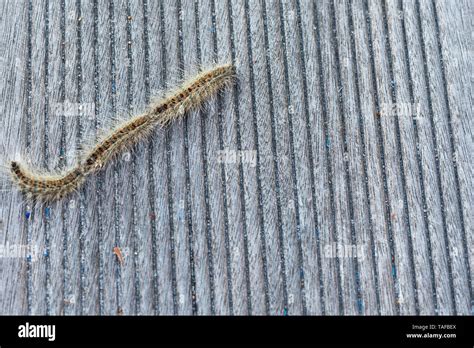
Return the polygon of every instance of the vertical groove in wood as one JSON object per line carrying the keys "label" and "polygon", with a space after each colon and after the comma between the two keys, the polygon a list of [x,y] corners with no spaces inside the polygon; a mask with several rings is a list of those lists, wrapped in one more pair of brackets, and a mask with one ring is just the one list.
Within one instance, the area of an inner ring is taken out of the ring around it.
{"label": "vertical groove in wood", "polygon": [[[61,23],[62,19],[61,10],[61,2],[55,2],[47,1],[48,21],[45,20],[45,28],[49,25],[48,36],[48,46],[46,46],[48,58],[48,63],[45,67],[45,73],[48,77],[44,87],[45,93],[45,119],[49,122],[43,127],[46,139],[42,167],[48,170],[57,170],[62,162],[61,155],[62,148],[61,140],[64,136],[62,127],[64,118],[60,111],[52,107],[61,105],[62,85],[62,56],[61,39],[62,33]],[[62,282],[63,275],[62,262],[64,257],[62,245],[63,215],[63,202],[43,203],[44,209],[42,216],[45,227],[43,233],[45,237],[45,248],[44,253],[46,278],[49,278],[49,283],[46,289],[49,304],[46,304],[46,313],[52,314],[63,313],[64,309],[64,288]],[[54,32],[52,28],[60,28]]]}
{"label": "vertical groove in wood", "polygon": [[[25,88],[27,97],[25,115],[26,115],[25,134],[25,146],[26,152],[31,152],[31,122],[32,114],[31,110],[32,106],[32,34],[32,17],[33,5],[32,0],[28,0],[28,12],[27,19],[28,23],[27,36],[27,46],[26,69],[26,84]],[[27,314],[32,315],[32,306],[31,302],[32,290],[32,274],[31,256],[27,260],[27,287],[26,291],[27,303]],[[22,207],[22,212],[28,215],[24,224],[24,231],[26,235],[27,245],[32,245],[31,227],[30,216],[31,212],[29,206],[27,205]],[[22,201],[25,201],[26,196],[23,195]]]}
{"label": "vertical groove in wood", "polygon": [[265,63],[266,65],[268,97],[270,113],[271,133],[273,170],[275,178],[275,184],[277,212],[278,245],[281,266],[281,274],[283,289],[283,304],[286,309],[286,305],[285,299],[288,297],[287,280],[284,268],[285,263],[283,247],[283,243],[281,237],[283,234],[282,209],[281,202],[281,191],[280,182],[279,167],[277,158],[278,154],[277,149],[276,126],[276,119],[274,102],[273,89],[272,75],[270,59],[269,33],[267,21],[266,3],[265,0],[261,0],[262,16],[263,22],[266,57]]}
{"label": "vertical groove in wood", "polygon": [[448,128],[448,135],[450,147],[449,152],[454,172],[455,189],[457,198],[457,202],[461,227],[461,231],[463,250],[463,257],[467,273],[467,279],[469,290],[469,295],[472,302],[473,292],[471,277],[471,271],[468,259],[468,252],[467,250],[468,246],[464,218],[464,213],[460,189],[460,184],[457,164],[455,158],[455,139],[454,137],[451,107],[449,102],[448,91],[442,46],[440,36],[440,29],[437,8],[434,0],[432,0],[433,15],[437,42],[437,47],[439,58],[439,63],[441,67],[441,71],[443,91],[443,95],[446,107],[446,112]]}
{"label": "vertical groove in wood", "polygon": [[[62,264],[63,270],[63,302],[71,297],[68,285],[70,281],[69,272],[66,270],[69,264],[68,249],[68,236],[67,229],[69,204],[69,200],[62,204],[62,210],[61,214],[62,224],[63,248],[62,247],[63,260]],[[61,37],[61,83],[60,88],[61,92],[60,101],[63,105],[66,101],[66,44],[65,46],[66,38],[66,4],[65,0],[61,0],[61,21],[60,25]],[[62,114],[61,119],[60,132],[61,130],[60,149],[60,158],[59,165],[60,169],[64,169],[66,166],[66,134],[67,130],[66,125],[66,120],[64,114]],[[64,314],[67,314],[69,306],[64,308]]]}
{"label": "vertical groove in wood", "polygon": [[[395,127],[395,132],[397,149],[397,153],[402,184],[403,206],[408,237],[408,248],[410,268],[412,275],[412,285],[414,294],[415,310],[417,315],[419,315],[419,302],[416,281],[416,273],[414,265],[413,245],[412,236],[412,232],[408,207],[407,188],[404,159],[403,157],[402,150],[399,116],[400,115],[396,114]],[[390,43],[386,5],[385,0],[382,3],[383,27],[384,31],[383,34],[386,38],[384,43],[386,47],[386,54],[388,61],[389,76],[391,81],[395,81],[392,53],[392,49]],[[397,105],[397,88],[395,83],[392,83],[390,97],[393,104]]]}
{"label": "vertical groove in wood", "polygon": [[445,205],[442,186],[441,173],[438,160],[439,156],[438,140],[435,129],[434,120],[434,112],[430,86],[429,85],[429,76],[427,63],[425,41],[423,36],[423,32],[420,9],[420,5],[418,0],[415,0],[415,7],[417,22],[418,34],[420,42],[423,65],[425,88],[427,94],[431,133],[435,155],[435,159],[436,177],[438,188],[444,236],[444,242],[447,254],[447,261],[450,293],[454,314],[457,313],[454,287],[452,275],[452,261],[449,250],[448,245],[447,225],[445,211]]}
{"label": "vertical groove in wood", "polygon": [[[99,301],[98,315],[102,315],[104,312],[104,256],[102,243],[103,243],[103,234],[104,225],[103,220],[104,198],[104,177],[103,173],[99,173],[96,180],[97,185],[96,192],[98,199],[97,223],[98,255],[98,279],[97,281]],[[93,5],[93,17],[94,21],[93,36],[94,83],[94,127],[96,140],[99,126],[100,105],[99,86],[101,81],[100,77],[99,68],[98,41],[98,0],[94,0]]]}
{"label": "vertical groove in wood", "polygon": [[[228,287],[228,302],[230,315],[234,314],[233,298],[232,289],[233,291],[230,247],[229,228],[229,222],[227,196],[226,172],[224,163],[220,163],[221,171],[221,176],[222,192],[224,215],[224,232],[225,238],[226,260],[227,285]],[[215,0],[211,0],[211,10],[213,29],[213,48],[215,61],[218,61],[219,57],[216,22],[216,7]],[[222,122],[218,121],[218,135],[220,150],[224,151],[223,131]],[[219,94],[217,97],[217,116],[220,120],[223,116],[222,109],[223,99]]]}
{"label": "vertical groove in wood", "polygon": [[[79,314],[84,315],[84,261],[84,221],[85,209],[83,197],[83,193],[86,191],[82,188],[78,197],[79,203],[78,229],[79,243],[79,258],[80,256],[79,265],[79,285],[80,289],[79,292],[80,296],[79,301]],[[77,101],[78,105],[82,105],[82,78],[83,80],[82,71],[82,19],[81,0],[76,0],[76,16],[77,20],[76,29],[76,59],[75,63],[77,96]],[[84,126],[81,120],[82,114],[79,109],[79,115],[77,115],[76,149],[80,148],[83,137],[83,130]],[[76,160],[79,156],[76,152]]]}
{"label": "vertical groove in wood", "polygon": [[[209,190],[208,167],[208,160],[206,130],[206,115],[199,110],[197,113],[200,120],[201,132],[201,142],[200,146],[201,150],[201,159],[203,166],[204,195],[205,207],[206,245],[207,247],[208,263],[209,283],[210,311],[212,315],[216,315],[215,300],[214,259],[212,248],[211,222],[209,201],[210,197]],[[196,47],[197,63],[200,67],[202,63],[202,58],[200,34],[199,0],[194,0],[194,12],[196,41]]]}
{"label": "vertical groove in wood", "polygon": [[283,222],[281,218],[281,200],[280,196],[281,190],[280,191],[279,169],[277,157],[276,125],[274,103],[272,77],[272,73],[269,59],[270,55],[270,46],[267,10],[266,9],[267,4],[266,0],[262,0],[262,15],[264,23],[265,42],[267,53],[267,73],[270,108],[272,116],[272,138],[274,141],[273,146],[273,156],[277,195],[277,207],[279,207],[278,217],[279,215],[281,221],[278,221],[278,245],[280,260],[280,266],[283,290],[283,311],[287,313],[288,309],[288,289],[286,269],[283,235]]}
{"label": "vertical groove in wood", "polygon": [[[320,72],[319,81],[320,93],[320,101],[322,108],[323,125],[325,144],[325,151],[326,173],[328,182],[329,190],[331,212],[332,234],[332,240],[338,241],[336,233],[336,219],[335,214],[334,191],[332,180],[333,174],[331,157],[329,151],[330,137],[328,127],[328,111],[326,89],[324,85],[322,72]],[[322,71],[321,33],[321,30],[318,7],[316,7],[316,2],[314,2],[313,11],[313,26],[316,38],[318,65]],[[339,257],[337,254],[335,258],[336,263],[337,281],[337,288],[338,308],[339,314],[344,314],[344,301],[342,291],[342,281]]]}
{"label": "vertical groove in wood", "polygon": [[[472,231],[472,206],[470,202],[474,202],[472,187],[473,170],[471,162],[473,143],[473,120],[470,116],[472,112],[472,91],[470,78],[472,74],[471,51],[472,43],[469,17],[472,13],[472,2],[466,1],[457,2],[455,7],[448,1],[435,1],[437,22],[439,30],[434,41],[440,50],[438,58],[443,62],[447,86],[445,86],[450,109],[454,151],[450,157],[445,151],[445,162],[449,170],[451,157],[456,163],[459,179],[459,192],[455,192],[462,198],[451,196],[451,208],[456,207],[453,201],[461,199],[463,216],[459,216],[463,221],[465,231]],[[456,234],[456,229],[451,229],[453,261],[456,263],[457,299],[460,304],[459,309],[459,314],[474,314],[474,300],[472,296],[472,272],[474,268],[473,257],[474,233]],[[454,174],[452,170],[448,177],[447,186],[452,188],[456,186],[453,182]],[[435,80],[439,83],[442,79],[442,71]],[[471,296],[464,296],[468,291]],[[450,133],[445,129],[443,133]],[[465,245],[461,248],[460,243]],[[465,235],[467,240],[463,241]],[[443,147],[445,149],[450,146]]]}
{"label": "vertical groove in wood", "polygon": [[358,105],[361,119],[360,125],[364,131],[366,159],[365,163],[367,171],[366,184],[368,195],[369,219],[374,232],[369,235],[373,241],[372,250],[377,279],[376,286],[381,290],[377,292],[380,314],[393,313],[394,294],[392,290],[393,284],[392,266],[391,257],[386,253],[389,248],[387,235],[388,233],[386,220],[384,214],[385,204],[382,192],[383,188],[382,177],[379,155],[380,150],[378,141],[375,109],[374,102],[374,94],[371,77],[370,52],[367,48],[370,44],[367,35],[367,18],[363,2],[351,2],[351,9],[352,25],[354,29],[352,36],[355,47],[354,53],[356,56],[354,60],[357,71],[357,89],[360,101]]}
{"label": "vertical groove in wood", "polygon": [[[242,161],[239,161],[238,168],[238,178],[240,194],[240,198],[243,224],[242,227],[244,250],[244,264],[247,299],[247,310],[249,315],[252,314],[252,297],[250,285],[248,239],[247,218],[245,197],[244,188],[244,174],[242,165]],[[241,129],[240,112],[238,106],[239,84],[238,82],[234,85],[233,92],[233,108],[235,116],[236,140],[237,151],[242,151]],[[229,18],[228,22],[229,30],[229,35],[231,55],[232,64],[236,64],[236,59],[233,17],[232,6],[229,0],[228,0],[226,4]]]}
{"label": "vertical groove in wood", "polygon": [[[170,251],[172,279],[173,301],[173,314],[178,314],[177,288],[176,263],[175,246],[174,237],[175,231],[173,219],[173,211],[172,184],[171,186],[172,178],[170,156],[171,151],[170,146],[170,132],[168,129],[165,133],[165,141],[167,177],[168,203],[170,234]],[[163,3],[160,2],[161,39],[162,41],[161,47],[162,51],[162,87],[164,91],[168,84],[168,72],[166,60],[166,38],[164,8]]]}
{"label": "vertical groove in wood", "polygon": [[258,133],[257,116],[255,79],[253,66],[251,64],[253,61],[252,40],[251,35],[251,27],[249,9],[249,4],[248,0],[245,0],[244,11],[245,11],[246,27],[246,33],[248,52],[248,56],[250,75],[250,79],[251,101],[253,121],[255,150],[256,152],[256,175],[257,185],[258,207],[259,208],[258,213],[260,221],[260,230],[259,230],[262,246],[261,250],[262,256],[262,270],[264,286],[265,306],[265,312],[268,316],[270,313],[270,305],[269,290],[268,271],[266,251],[265,224],[265,219],[263,210],[263,206],[261,174],[261,167],[260,150]]}
{"label": "vertical groove in wood", "polygon": [[[80,258],[82,299],[81,313],[88,314],[96,314],[99,310],[99,290],[97,286],[97,280],[99,271],[98,266],[98,241],[97,234],[90,236],[88,232],[97,230],[97,211],[94,209],[89,209],[90,205],[98,207],[98,201],[96,191],[98,175],[88,178],[88,183],[81,188],[81,199],[83,203],[82,220],[82,228],[80,232],[81,248]],[[77,105],[79,110],[78,117],[81,123],[81,133],[80,146],[84,149],[89,142],[95,142],[95,131],[94,108],[93,106],[95,89],[94,84],[95,80],[94,75],[94,60],[93,3],[81,2],[81,15],[76,19],[80,22],[81,28],[81,100]],[[79,151],[75,158],[81,159],[82,155]]]}
{"label": "vertical groove in wood", "polygon": [[[188,118],[186,116],[183,120],[183,136],[184,154],[185,188],[185,213],[187,222],[188,236],[189,260],[191,290],[190,294],[191,298],[191,310],[193,315],[197,315],[196,282],[196,277],[194,257],[193,236],[192,211],[190,194],[191,194],[189,155],[188,123]],[[179,0],[177,2],[178,41],[178,54],[179,78],[182,80],[184,76],[184,64],[183,31],[182,8],[182,2]]]}
{"label": "vertical groove in wood", "polygon": [[398,315],[400,314],[400,307],[398,289],[398,279],[395,267],[395,249],[392,225],[390,218],[391,216],[391,212],[387,180],[385,154],[385,147],[383,137],[383,132],[380,117],[380,99],[376,76],[375,59],[373,48],[371,17],[369,10],[368,0],[364,0],[364,10],[367,20],[367,36],[369,44],[369,50],[371,73],[371,79],[374,96],[374,101],[377,120],[377,141],[380,153],[379,163],[382,174],[384,197],[384,216],[388,232],[388,239],[390,251],[393,283],[393,291],[395,299],[395,308]]}
{"label": "vertical groove in wood", "polygon": [[[314,163],[314,157],[311,145],[313,140],[310,129],[308,93],[307,78],[308,75],[305,61],[304,42],[302,25],[300,0],[296,0],[296,9],[298,32],[299,54],[303,86],[304,109],[306,124],[306,136],[309,142],[308,151],[309,168],[311,184],[311,205],[313,218],[316,230],[319,230],[319,223],[316,205],[316,192],[315,183],[316,181],[314,171],[315,166]],[[322,296],[322,290],[323,285],[321,275],[320,278],[320,294],[319,292],[321,308],[324,308]],[[320,251],[317,257],[318,257],[318,275],[322,273],[320,260],[321,256]],[[303,314],[307,315],[307,310],[303,304]],[[306,293],[303,296],[306,302]]]}
{"label": "vertical groove in wood", "polygon": [[[154,314],[156,315],[160,314],[159,297],[159,280],[157,260],[157,236],[156,215],[155,186],[155,173],[153,165],[154,142],[152,136],[148,141],[148,145],[147,149],[148,153],[148,166],[147,177],[149,194],[148,195],[148,202],[150,207],[149,211],[149,215],[151,227],[152,254],[153,290],[153,306]],[[144,78],[145,100],[147,104],[150,102],[150,50],[148,24],[148,0],[143,0],[143,7],[142,5],[144,23],[143,32],[145,64],[144,69]]]}
{"label": "vertical groove in wood", "polygon": [[377,314],[381,315],[379,287],[379,278],[376,263],[375,248],[374,231],[370,206],[369,182],[368,178],[367,161],[368,161],[365,144],[366,144],[366,138],[363,124],[361,103],[359,81],[359,69],[356,57],[356,52],[354,27],[353,18],[352,0],[347,1],[348,7],[347,9],[348,13],[350,36],[352,58],[351,62],[354,68],[353,76],[354,78],[355,88],[356,106],[358,113],[359,134],[360,134],[362,146],[362,155],[361,159],[365,186],[364,186],[366,198],[366,207],[369,223],[370,245],[374,280],[376,292]]}
{"label": "vertical groove in wood", "polygon": [[[35,166],[40,165],[43,159],[41,150],[42,142],[44,119],[43,94],[44,96],[44,45],[42,44],[44,40],[44,8],[43,3],[33,3],[32,18],[33,28],[38,28],[32,30],[32,66],[31,121],[31,126],[30,163]],[[31,314],[44,314],[46,310],[45,302],[43,297],[45,276],[45,266],[43,262],[35,262],[32,258],[31,269],[31,282],[32,286],[31,301]],[[44,224],[42,218],[43,213],[41,204],[38,200],[31,203],[31,213],[28,221],[30,229],[32,245],[44,251]],[[34,151],[37,147],[40,151]]]}
{"label": "vertical groove in wood", "polygon": [[[300,289],[302,296],[302,308],[304,315],[307,312],[306,303],[304,296],[305,291],[304,288],[305,281],[304,276],[304,272],[302,264],[301,228],[301,215],[299,204],[299,196],[297,179],[296,158],[295,150],[293,117],[289,111],[288,114],[288,120],[291,164],[292,176],[292,184],[296,222],[295,230],[296,232],[298,247],[298,263],[300,283]],[[280,0],[278,9],[279,13],[280,33],[281,41],[284,57],[284,64],[285,88],[288,109],[292,105],[289,82],[290,79],[288,70],[288,56],[287,43],[284,18],[283,13],[283,5]]]}
{"label": "vertical groove in wood", "polygon": [[[132,256],[133,261],[134,293],[135,314],[140,314],[141,295],[138,268],[138,249],[139,249],[137,241],[137,200],[136,196],[137,188],[137,177],[136,179],[137,171],[137,159],[134,155],[131,163],[130,174],[132,183],[131,198],[132,202],[131,223],[133,251]],[[132,34],[131,21],[132,19],[130,5],[130,0],[126,0],[126,10],[127,22],[126,26],[127,48],[127,58],[128,62],[127,69],[127,107],[129,114],[133,113],[133,107],[134,99],[132,87],[134,77],[133,74],[133,68],[134,64],[132,52]]]}
{"label": "vertical groove in wood", "polygon": [[[331,44],[335,59],[337,87],[339,94],[337,97],[338,101],[338,110],[340,121],[340,132],[342,136],[343,148],[344,153],[348,154],[347,135],[344,105],[342,98],[343,98],[345,88],[342,84],[342,80],[340,68],[340,57],[337,39],[337,33],[336,12],[334,2],[333,0],[331,3],[331,14],[332,44]],[[349,161],[345,161],[345,181],[347,194],[351,235],[351,241],[352,245],[357,245],[356,234],[354,223],[354,213],[353,200],[352,185],[349,170]],[[354,273],[356,297],[357,303],[359,304],[361,300],[361,292],[359,275],[359,269],[358,260],[353,261],[354,267]],[[357,304],[358,314],[362,314],[362,307]]]}
{"label": "vertical groove in wood", "polygon": [[[438,307],[438,302],[437,298],[434,271],[430,232],[428,228],[427,203],[425,185],[424,186],[425,177],[420,151],[420,143],[418,125],[418,121],[414,118],[412,122],[414,133],[416,150],[415,151],[418,172],[421,189],[421,199],[422,201],[424,229],[427,241],[428,258],[432,291],[433,303],[435,307],[435,312]],[[408,89],[411,106],[415,104],[415,100],[413,88],[413,80],[410,63],[409,52],[407,41],[407,31],[405,23],[405,18],[403,15],[401,19],[402,31],[402,40],[404,53],[404,57],[407,73]],[[400,13],[404,14],[403,1],[399,0],[398,3],[398,8]]]}
{"label": "vertical groove in wood", "polygon": [[[45,45],[44,66],[45,69],[43,82],[45,91],[44,100],[44,127],[43,150],[43,166],[47,171],[49,168],[49,132],[49,92],[48,88],[49,70],[49,0],[46,0],[44,6],[44,21],[45,25],[44,32],[44,47]],[[43,210],[44,229],[45,261],[45,293],[46,315],[51,315],[50,290],[51,276],[50,271],[51,267],[49,255],[50,243],[50,226],[49,222],[50,214],[49,216],[50,207],[46,206]]]}
{"label": "vertical groove in wood", "polygon": [[[116,117],[117,113],[116,100],[116,63],[115,52],[116,48],[115,39],[115,13],[114,15],[115,8],[113,0],[109,0],[109,4],[108,8],[109,14],[109,25],[110,47],[109,45],[110,53],[110,64],[109,69],[110,76],[111,94],[110,101],[112,117]],[[114,247],[119,247],[121,243],[120,242],[121,237],[119,221],[120,210],[119,205],[119,169],[116,164],[113,169],[113,209],[114,239]],[[115,290],[117,313],[122,313],[122,294],[121,279],[122,277],[120,265],[118,260],[116,259],[114,272],[115,278]]]}
{"label": "vertical groove in wood", "polygon": [[298,112],[301,117],[296,117],[296,134],[303,135],[296,138],[300,158],[298,162],[309,163],[304,167],[299,167],[300,179],[299,184],[302,188],[300,199],[301,208],[303,213],[301,230],[302,234],[303,258],[303,267],[305,271],[305,295],[308,314],[320,314],[325,311],[325,301],[323,293],[324,288],[321,246],[320,235],[324,222],[322,218],[324,209],[320,203],[320,195],[324,195],[324,181],[319,179],[322,167],[319,160],[320,156],[322,134],[320,126],[321,108],[320,99],[314,96],[319,95],[317,80],[318,74],[317,70],[316,53],[312,17],[312,9],[313,3],[309,1],[295,1],[293,7],[289,9],[287,16],[289,25],[288,37],[295,37],[290,46],[290,51],[298,57],[293,67],[300,81],[300,91],[297,96],[303,102]]}
{"label": "vertical groove in wood", "polygon": [[[152,136],[149,144],[148,165],[149,171],[152,182],[148,186],[154,190],[149,193],[151,226],[157,242],[154,247],[156,254],[156,269],[152,272],[156,272],[155,283],[159,281],[155,287],[158,292],[156,296],[160,314],[174,314],[176,300],[175,263],[171,256],[170,243],[169,223],[170,213],[167,200],[167,170],[164,146],[165,142],[164,132],[157,132],[156,136]],[[160,97],[160,92],[164,87],[164,78],[163,61],[165,57],[163,30],[164,20],[162,2],[147,2],[148,11],[147,20],[149,36],[149,64],[146,64],[149,75],[147,82],[149,90],[149,98],[155,94]]]}

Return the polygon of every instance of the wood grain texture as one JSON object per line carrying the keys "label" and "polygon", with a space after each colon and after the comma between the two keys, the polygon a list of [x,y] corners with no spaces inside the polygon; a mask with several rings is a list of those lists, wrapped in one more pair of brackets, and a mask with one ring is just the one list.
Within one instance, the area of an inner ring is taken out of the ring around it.
{"label": "wood grain texture", "polygon": [[[81,147],[89,145],[116,122],[144,109],[148,103],[202,68],[229,61],[237,65],[238,83],[166,130],[158,130],[85,184],[79,193],[48,206],[26,202],[16,190],[0,190],[0,314],[119,315],[123,314],[344,315],[472,315],[474,257],[472,167],[472,44],[470,21],[474,11],[470,1],[431,0],[284,0],[201,0],[19,1],[1,0],[0,5],[0,93],[3,124],[0,134],[3,161],[16,152],[28,157],[34,165],[52,170],[74,165]],[[121,265],[113,250],[119,247],[125,260]]]}

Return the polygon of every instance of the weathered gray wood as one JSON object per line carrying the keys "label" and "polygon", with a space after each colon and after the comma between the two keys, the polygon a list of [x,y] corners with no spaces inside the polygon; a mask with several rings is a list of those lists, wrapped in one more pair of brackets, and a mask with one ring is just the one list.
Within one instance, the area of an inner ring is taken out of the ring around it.
{"label": "weathered gray wood", "polygon": [[[447,310],[451,310],[451,304],[448,297],[449,295],[446,291],[447,280],[446,267],[440,264],[445,256],[442,246],[442,218],[439,209],[439,196],[436,178],[435,160],[433,152],[433,141],[430,131],[430,119],[431,115],[428,113],[426,90],[424,83],[422,53],[420,47],[420,36],[415,7],[415,4],[403,3],[404,17],[407,33],[407,49],[410,53],[410,69],[412,76],[413,89],[415,97],[415,103],[419,103],[421,110],[421,116],[419,120],[417,129],[419,133],[419,149],[424,175],[424,183],[427,204],[426,211],[427,226],[423,226],[429,239],[427,247],[431,246],[431,254],[439,257],[432,257],[433,263],[433,276],[435,279],[435,292],[438,303],[443,303],[443,307]],[[439,279],[444,279],[444,282],[440,282]]]}
{"label": "weathered gray wood", "polygon": [[[472,55],[469,19],[473,5],[468,1],[427,0],[405,1],[296,0],[160,1],[150,0],[84,1],[23,1],[17,4],[7,0],[0,1],[0,71],[4,79],[0,85],[1,111],[4,126],[0,129],[3,169],[0,212],[0,245],[32,246],[38,254],[0,257],[0,314],[234,314],[238,315],[327,314],[472,314],[472,270],[474,266],[472,222],[472,102],[470,80]],[[75,164],[80,152],[116,122],[143,111],[151,98],[158,98],[182,81],[214,63],[235,62],[239,83],[165,130],[158,130],[87,182],[81,190],[61,202],[32,205],[8,184],[8,158],[19,153],[36,167],[55,171]],[[353,254],[334,254],[336,245],[350,250]],[[123,264],[114,253],[114,248],[121,249]],[[237,156],[220,161],[222,152]]]}
{"label": "weathered gray wood", "polygon": [[[454,248],[463,245],[463,235],[470,232],[465,230],[465,224],[461,221],[462,207],[458,205],[459,181],[456,162],[453,162],[454,140],[452,132],[452,112],[449,105],[445,87],[444,60],[439,51],[438,43],[440,39],[436,24],[437,18],[435,18],[434,24],[427,25],[423,33],[426,37],[427,56],[432,56],[440,62],[436,68],[430,70],[430,86],[433,90],[432,94],[435,113],[440,118],[435,118],[436,132],[440,149],[439,160],[440,167],[443,168],[441,175],[443,194],[446,210],[446,224],[447,234],[445,244],[448,256],[448,260],[451,264],[450,272],[452,272],[456,312],[468,313],[471,304],[469,298],[463,294],[470,292],[466,278],[466,264],[462,257],[454,256]],[[437,17],[432,4],[422,4],[421,10],[422,16],[429,14],[433,17]]]}
{"label": "weathered gray wood", "polygon": [[[229,294],[232,290],[230,288],[230,277],[226,276],[231,272],[227,265],[231,263],[227,253],[229,251],[226,245],[226,213],[223,200],[224,196],[222,183],[224,179],[222,176],[221,165],[217,160],[217,155],[220,148],[218,129],[221,115],[218,112],[216,100],[210,102],[209,106],[202,111],[203,124],[209,130],[205,132],[205,143],[201,144],[206,151],[207,174],[209,189],[209,216],[211,247],[208,251],[213,255],[215,296],[215,310],[216,314],[230,314],[230,301]],[[200,19],[200,25],[199,32],[202,56],[202,66],[209,66],[215,63],[215,57],[214,48],[216,43],[214,41],[214,34],[216,34],[216,26],[213,20],[215,9],[210,2],[202,2],[199,7],[200,9],[198,15]]]}
{"label": "weathered gray wood", "polygon": [[[446,71],[448,101],[451,109],[451,120],[453,131],[454,148],[453,159],[456,163],[459,177],[460,198],[463,210],[462,216],[465,228],[464,245],[453,245],[452,257],[465,263],[465,268],[461,277],[465,277],[467,272],[471,272],[474,266],[473,250],[474,240],[472,216],[469,212],[474,201],[472,186],[472,179],[471,150],[473,145],[472,130],[473,126],[472,113],[472,86],[467,79],[472,68],[472,36],[460,41],[458,32],[464,32],[468,26],[467,17],[473,13],[472,3],[465,2],[459,7],[451,7],[447,1],[440,1],[436,6],[439,18],[440,38],[442,49],[443,60]],[[460,312],[472,313],[472,302],[467,304]],[[469,273],[471,283],[466,285],[470,286],[471,296],[473,285],[472,273]],[[449,18],[457,18],[451,26]],[[452,44],[446,45],[447,41]]]}
{"label": "weathered gray wood", "polygon": [[[26,1],[17,7],[5,2],[1,2],[1,25],[5,27],[0,36],[1,40],[1,60],[0,68],[5,80],[1,89],[2,102],[0,106],[3,115],[14,115],[13,117],[3,118],[4,127],[0,127],[3,157],[7,151],[15,153],[19,153],[25,142],[22,130],[26,127],[26,118],[19,117],[25,114],[27,97],[25,86],[27,86],[27,52],[28,48],[25,40],[19,37],[28,32],[27,6]],[[1,309],[2,313],[19,314],[28,312],[27,285],[27,274],[28,266],[25,257],[5,258],[0,259],[1,265],[0,269],[2,286],[0,292],[2,300]],[[0,206],[2,228],[0,238],[2,245],[24,245],[28,244],[24,230],[24,215],[21,203],[21,196],[18,192],[11,193],[3,187],[1,194],[3,202]]]}
{"label": "weathered gray wood", "polygon": [[[392,261],[392,276],[394,280],[395,304],[395,313],[405,314],[414,311],[413,294],[408,286],[411,282],[411,273],[409,261],[410,255],[407,245],[407,237],[412,232],[407,224],[407,218],[404,206],[405,194],[404,179],[405,173],[401,171],[404,166],[404,159],[401,147],[401,143],[397,142],[399,135],[399,121],[402,116],[398,113],[386,114],[383,105],[397,102],[392,96],[396,88],[390,69],[392,56],[386,43],[386,34],[384,26],[386,20],[382,11],[382,3],[372,2],[369,7],[371,20],[373,56],[376,62],[375,73],[376,86],[374,104],[375,109],[380,115],[374,115],[375,122],[380,121],[381,129],[378,130],[380,141],[384,148],[380,152],[380,156],[384,156],[384,161],[381,160],[382,172],[386,179],[387,192],[384,197],[386,207],[385,218],[388,225],[388,232],[387,236],[390,252],[394,254]],[[409,289],[403,292],[402,289]]]}
{"label": "weathered gray wood", "polygon": [[[418,301],[418,308],[413,309],[423,314],[433,312],[435,306],[432,288],[432,277],[430,269],[430,257],[427,245],[426,230],[423,208],[426,203],[423,201],[424,189],[421,182],[424,172],[419,163],[416,149],[421,146],[417,137],[417,131],[412,120],[413,112],[402,111],[391,115],[399,125],[401,152],[405,171],[404,175],[405,181],[405,197],[407,204],[407,210],[400,209],[402,214],[395,212],[395,219],[405,218],[406,228],[406,257],[404,265],[415,268],[408,271],[410,278],[405,278],[406,287],[401,288],[400,294],[402,309],[406,303],[413,307]],[[405,34],[403,25],[406,18],[401,11],[400,2],[387,2],[387,18],[390,34],[390,45],[393,57],[407,57],[405,50]],[[403,105],[414,105],[416,113],[416,97],[410,89],[410,72],[407,63],[407,59],[392,59],[393,68],[393,80],[400,82],[393,86],[395,94],[387,103],[403,103]],[[420,268],[428,271],[422,274],[419,272]],[[414,291],[410,291],[409,283],[411,283]],[[416,121],[417,127],[420,122]]]}
{"label": "weathered gray wood", "polygon": [[358,64],[360,64],[354,51],[355,37],[356,33],[351,28],[353,21],[351,9],[348,2],[341,2],[336,8],[337,38],[340,43],[338,48],[339,52],[340,71],[344,94],[348,96],[342,100],[342,118],[345,128],[347,143],[347,150],[342,159],[348,163],[349,175],[351,184],[350,189],[353,196],[352,204],[360,209],[353,209],[353,224],[352,228],[355,232],[355,239],[349,243],[356,243],[362,245],[363,258],[358,261],[355,271],[359,273],[361,292],[357,310],[369,314],[375,314],[379,312],[379,308],[377,300],[378,290],[376,286],[375,259],[372,253],[373,241],[372,218],[368,210],[369,206],[366,171],[367,159],[365,144],[367,138],[365,133],[360,129],[362,124],[361,120],[368,116],[360,111],[362,101],[357,99],[358,89]]}

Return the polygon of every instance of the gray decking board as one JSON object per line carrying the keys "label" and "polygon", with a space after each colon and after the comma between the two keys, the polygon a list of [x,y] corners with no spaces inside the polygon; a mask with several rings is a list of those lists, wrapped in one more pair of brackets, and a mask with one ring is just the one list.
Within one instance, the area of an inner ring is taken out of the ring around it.
{"label": "gray decking board", "polygon": [[[472,222],[472,90],[469,77],[472,73],[471,2],[446,0],[324,1],[294,0],[162,1],[8,1],[1,1],[0,68],[4,82],[0,85],[1,111],[4,126],[0,130],[2,161],[21,153],[37,167],[51,169],[74,165],[81,145],[90,143],[116,120],[144,110],[150,98],[156,98],[205,66],[232,61],[237,65],[238,83],[166,130],[158,130],[97,175],[89,178],[80,192],[60,202],[32,207],[16,190],[0,190],[0,245],[31,245],[39,251],[38,257],[0,257],[0,314],[8,314],[328,314],[472,314],[473,227]],[[217,160],[222,151],[253,153],[255,162],[222,163]],[[359,246],[360,257],[330,257],[328,247],[338,244]],[[80,116],[58,112],[58,106],[69,108],[82,104]],[[120,266],[112,249],[120,246],[126,262]],[[421,110],[417,119],[402,109],[410,105]],[[385,114],[393,104],[400,108]]]}

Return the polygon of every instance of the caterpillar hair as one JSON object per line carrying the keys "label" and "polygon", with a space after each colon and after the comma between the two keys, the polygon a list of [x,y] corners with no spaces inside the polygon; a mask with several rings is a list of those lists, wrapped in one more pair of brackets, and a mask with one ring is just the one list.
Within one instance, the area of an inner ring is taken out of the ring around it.
{"label": "caterpillar hair", "polygon": [[11,176],[13,180],[27,197],[37,198],[47,201],[57,200],[77,190],[89,175],[99,170],[105,166],[118,154],[129,148],[145,137],[149,135],[155,127],[164,127],[183,116],[186,112],[199,107],[210,97],[215,94],[221,89],[233,83],[236,75],[235,65],[225,64],[200,73],[160,100],[151,104],[145,112],[126,121],[114,128],[107,134],[94,146],[85,152],[74,167],[61,174],[52,174],[42,173],[29,168],[25,163],[19,160],[11,161],[9,167]]}

